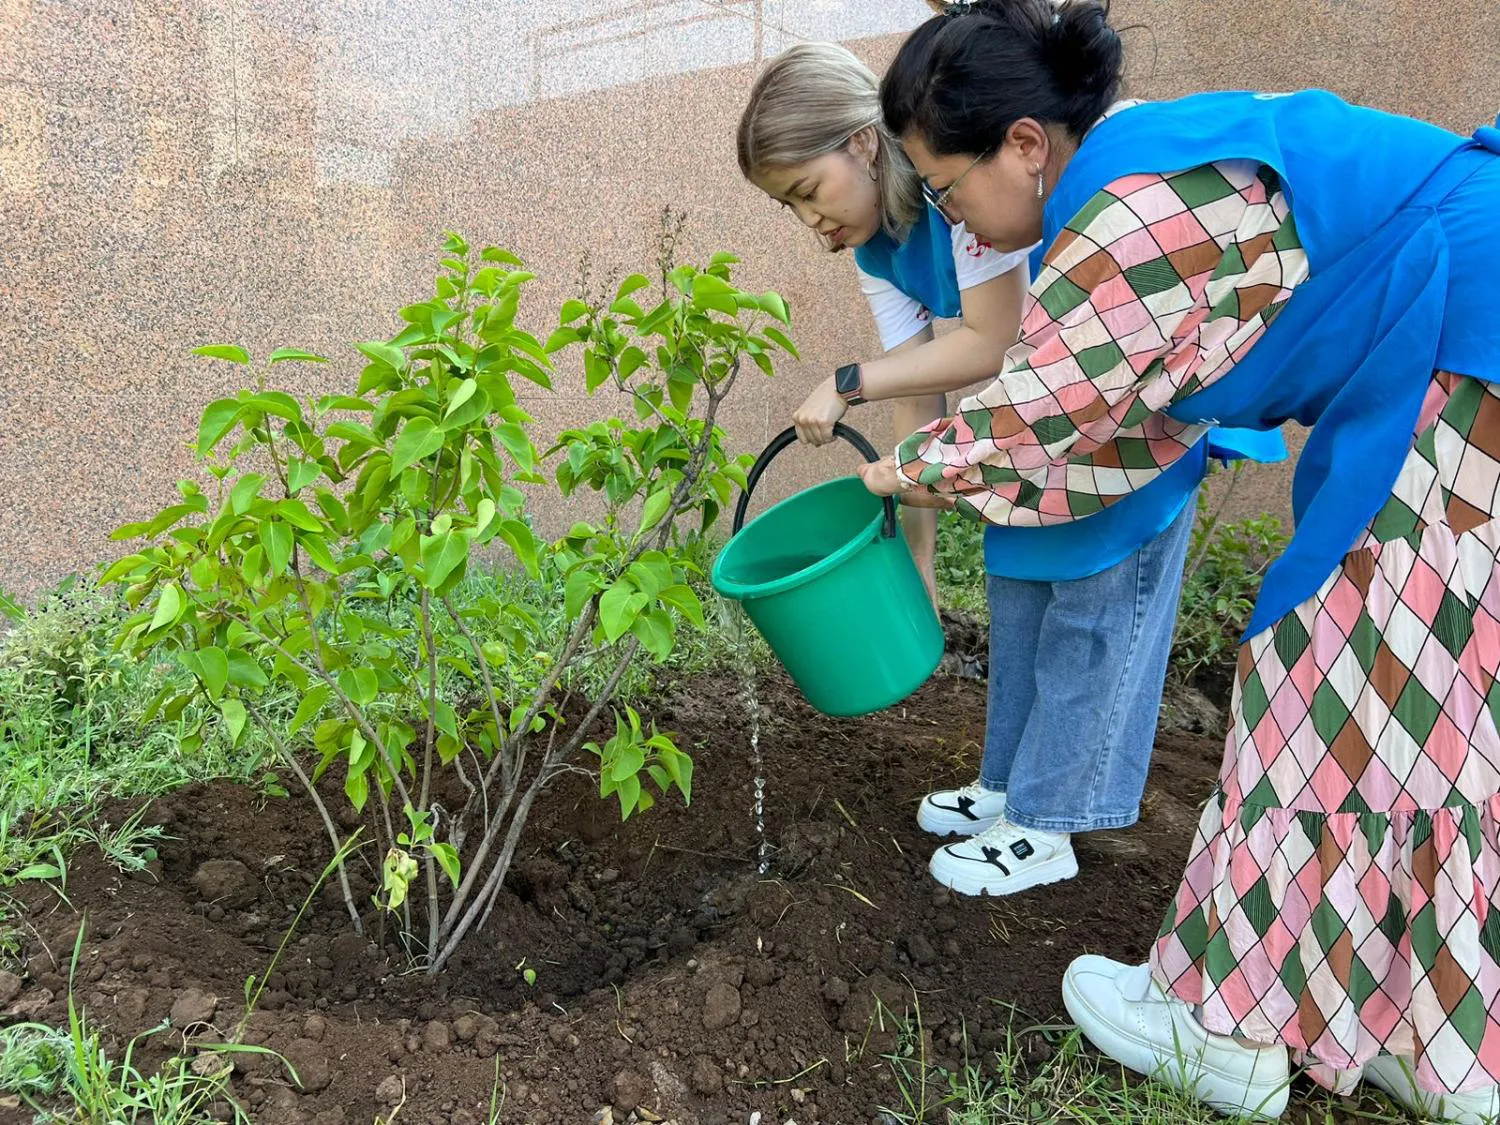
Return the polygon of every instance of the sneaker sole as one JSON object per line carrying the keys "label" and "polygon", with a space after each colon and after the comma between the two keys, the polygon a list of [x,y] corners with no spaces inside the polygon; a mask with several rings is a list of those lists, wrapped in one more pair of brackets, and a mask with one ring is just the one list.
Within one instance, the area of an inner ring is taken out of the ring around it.
{"label": "sneaker sole", "polygon": [[1007,878],[998,887],[978,876],[971,877],[961,873],[949,877],[937,870],[937,854],[929,863],[929,872],[936,881],[954,891],[967,896],[977,897],[981,896],[1004,897],[1035,887],[1063,881],[1075,877],[1078,873],[1076,855],[1070,850],[1029,867],[1025,873]]}
{"label": "sneaker sole", "polygon": [[[1069,976],[1065,975],[1062,984],[1063,1002],[1070,1017],[1097,1050],[1127,1068],[1173,1088],[1182,1089],[1184,1084],[1176,1079],[1182,1075],[1187,1063],[1160,1059],[1157,1047],[1145,1039],[1130,1035],[1107,1022],[1080,993]],[[1207,1065],[1200,1060],[1201,1073],[1191,1093],[1194,1097],[1215,1109],[1230,1115],[1246,1116],[1258,1120],[1276,1120],[1284,1113],[1289,1097],[1289,1080],[1282,1078],[1271,1084],[1253,1082]]]}
{"label": "sneaker sole", "polygon": [[971,820],[955,817],[951,820],[946,818],[950,815],[936,810],[930,814],[926,805],[919,808],[917,819],[918,826],[924,831],[940,837],[959,836],[965,837],[979,834],[993,826],[999,817],[987,817]]}

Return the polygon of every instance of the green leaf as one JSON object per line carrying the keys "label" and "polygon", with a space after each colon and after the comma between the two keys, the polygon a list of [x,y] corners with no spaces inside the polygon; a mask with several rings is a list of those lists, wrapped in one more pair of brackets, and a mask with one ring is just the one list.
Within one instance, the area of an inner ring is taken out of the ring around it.
{"label": "green leaf", "polygon": [[331,693],[331,689],[325,684],[318,684],[308,690],[301,700],[288,729],[288,734],[294,734],[309,722],[316,718],[320,713]]}
{"label": "green leaf", "polygon": [[618,362],[619,371],[622,379],[627,379],[636,371],[646,364],[647,358],[643,350],[635,346],[630,346],[620,356]]}
{"label": "green leaf", "polygon": [[367,667],[345,668],[339,673],[338,680],[340,687],[353,703],[359,706],[367,706],[378,697],[378,679],[374,671]]}
{"label": "green leaf", "polygon": [[298,542],[300,546],[314,566],[328,574],[335,575],[340,572],[340,566],[329,550],[322,538],[316,535],[303,536]]}
{"label": "green leaf", "polygon": [[[362,811],[368,798],[369,786],[365,770],[356,771],[351,769],[345,779],[345,792],[356,811]],[[405,898],[409,879],[393,885],[387,880],[387,889],[390,894],[390,909],[397,909]]]}
{"label": "green leaf", "polygon": [[444,440],[443,434],[430,419],[423,417],[410,419],[403,428],[395,444],[392,454],[391,472],[393,476],[432,454],[442,447]]}
{"label": "green leaf", "polygon": [[199,650],[196,654],[196,668],[194,669],[203,681],[211,698],[216,699],[220,696],[228,682],[228,661],[225,652],[216,646],[209,646]]}
{"label": "green leaf", "polygon": [[434,713],[434,721],[436,728],[451,737],[456,738],[458,734],[456,713],[452,705],[441,699],[437,699]]}
{"label": "green leaf", "polygon": [[268,520],[261,523],[259,529],[259,539],[265,551],[270,577],[276,577],[284,573],[290,561],[294,544],[294,536],[291,528],[283,523]]}
{"label": "green leaf", "polygon": [[563,304],[560,311],[560,324],[568,325],[589,313],[589,306],[583,301],[576,299],[570,299]]}
{"label": "green leaf", "polygon": [[156,608],[148,632],[152,632],[176,622],[183,608],[184,598],[181,588],[174,582],[161,587]]}
{"label": "green leaf", "polygon": [[430,850],[449,879],[451,884],[456,888],[460,882],[461,870],[458,852],[451,844],[443,843],[435,843],[430,845]]}
{"label": "green leaf", "polygon": [[250,358],[245,349],[236,345],[206,345],[192,349],[192,354],[205,357],[225,360],[244,365],[250,363]]}
{"label": "green leaf", "polygon": [[670,655],[674,646],[675,637],[671,619],[659,609],[635,618],[630,630],[641,642],[644,648],[659,661],[664,660]]}
{"label": "green leaf", "polygon": [[245,729],[247,721],[247,712],[243,703],[236,699],[226,699],[221,703],[220,710],[231,738],[232,745],[238,745]]}
{"label": "green leaf", "polygon": [[762,330],[762,335],[775,343],[794,358],[801,359],[797,349],[790,339],[778,329],[768,326]]}
{"label": "green leaf", "polygon": [[683,795],[685,803],[690,804],[692,793],[692,781],[694,765],[692,758],[688,755],[674,749],[670,759],[675,765],[669,766],[669,770],[675,770],[674,776],[678,787]]}
{"label": "green leaf", "polygon": [[535,535],[526,523],[518,519],[508,519],[500,522],[497,528],[497,534],[507,543],[528,572],[534,576],[538,572],[539,560],[539,545]]}
{"label": "green leaf", "polygon": [[636,273],[629,276],[620,284],[616,296],[618,300],[650,285],[649,279],[644,274]]}
{"label": "green leaf", "polygon": [[585,353],[584,359],[586,392],[591,394],[611,378],[611,368],[609,362],[596,351],[590,350]]}
{"label": "green leaf", "polygon": [[570,621],[576,618],[590,598],[604,583],[600,575],[584,566],[580,566],[568,574],[565,584],[565,614]]}
{"label": "green leaf", "polygon": [[288,491],[294,494],[318,480],[322,474],[322,468],[317,462],[294,458],[289,461],[288,468]]}
{"label": "green leaf", "polygon": [[600,598],[599,617],[607,640],[613,643],[629,631],[640,608],[634,601],[638,593],[633,584],[623,579],[614,583]]}
{"label": "green leaf", "polygon": [[320,355],[296,348],[285,347],[274,350],[269,357],[269,363],[274,364],[286,361],[298,361],[318,363],[328,363],[327,359]]}
{"label": "green leaf", "polygon": [[439,589],[455,570],[467,562],[471,533],[448,531],[441,534],[421,537],[421,557],[425,575],[424,584],[428,589]]}
{"label": "green leaf", "polygon": [[[145,556],[140,554],[131,554],[118,559],[107,567],[100,575],[97,581],[100,586],[105,586],[118,581],[125,576],[144,564],[146,560]],[[17,607],[16,612],[5,614],[19,621],[26,614]]]}
{"label": "green leaf", "polygon": [[245,404],[268,414],[293,422],[301,422],[301,406],[294,398],[282,392],[274,391],[264,391],[249,396],[244,399]]}
{"label": "green leaf", "polygon": [[738,306],[734,297],[735,289],[719,278],[707,274],[695,277],[692,284],[692,299],[695,306],[705,309],[711,309],[733,315],[738,313]]}
{"label": "green leaf", "polygon": [[645,533],[658,525],[666,514],[670,507],[672,499],[672,490],[667,488],[660,488],[648,497],[643,506],[639,533]]}
{"label": "green leaf", "polygon": [[229,682],[237,687],[251,689],[261,689],[267,686],[269,682],[267,675],[256,660],[248,653],[240,649],[232,649],[227,653]]}
{"label": "green leaf", "polygon": [[303,530],[321,532],[325,530],[323,524],[307,507],[303,501],[296,499],[286,499],[277,503],[274,510],[277,516],[287,523]]}
{"label": "green leaf", "polygon": [[379,341],[366,341],[355,344],[358,350],[373,361],[399,372],[405,365],[405,355],[400,349]]}
{"label": "green leaf", "polygon": [[458,383],[449,396],[449,400],[443,416],[445,419],[466,402],[474,395],[477,389],[477,382],[472,378],[465,378]]}
{"label": "green leaf", "polygon": [[629,777],[636,775],[645,763],[645,756],[643,751],[638,745],[628,744],[618,750],[610,768],[611,777],[618,783]]}
{"label": "green leaf", "polygon": [[233,399],[221,399],[210,403],[205,409],[201,417],[196,445],[196,450],[199,456],[206,456],[230,430],[238,419],[242,408],[240,401]]}
{"label": "green leaf", "polygon": [[549,353],[554,352],[579,341],[581,337],[578,331],[569,327],[560,327],[551,333],[543,347],[545,351]]}
{"label": "green leaf", "polygon": [[241,477],[230,490],[230,509],[233,514],[238,515],[244,514],[258,496],[266,478],[261,473],[248,473]]}
{"label": "green leaf", "polygon": [[318,400],[316,405],[319,413],[326,413],[337,410],[368,412],[375,409],[374,404],[364,398],[348,395],[328,395]]}
{"label": "green leaf", "polygon": [[621,821],[628,819],[640,801],[641,793],[640,782],[638,776],[632,776],[620,781],[617,792],[622,812]]}
{"label": "green leaf", "polygon": [[42,881],[62,878],[63,873],[61,868],[53,864],[43,863],[33,863],[22,868],[9,878],[19,881]]}
{"label": "green leaf", "polygon": [[705,628],[705,618],[701,601],[690,587],[684,584],[675,584],[664,589],[659,596],[660,602],[675,609],[699,629]]}
{"label": "green leaf", "polygon": [[791,322],[790,314],[784,299],[777,293],[773,291],[768,291],[760,296],[758,304],[761,309],[785,325],[790,326]]}
{"label": "green leaf", "polygon": [[535,468],[536,450],[529,437],[521,426],[513,422],[504,422],[495,427],[495,434],[518,466],[525,471],[530,471]]}

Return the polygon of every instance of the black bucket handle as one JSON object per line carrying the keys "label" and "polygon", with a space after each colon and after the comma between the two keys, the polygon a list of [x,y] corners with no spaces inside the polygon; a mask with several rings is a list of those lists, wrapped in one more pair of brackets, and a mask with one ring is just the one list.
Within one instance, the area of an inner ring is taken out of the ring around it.
{"label": "black bucket handle", "polygon": [[[731,534],[737,534],[743,527],[751,496],[761,476],[776,456],[798,440],[796,429],[791,427],[776,435],[760,454],[747,474],[746,484],[735,509]],[[848,441],[870,463],[878,462],[881,458],[869,441],[856,430],[841,423],[834,423],[834,435]],[[882,533],[885,538],[895,538],[897,525],[896,503],[893,497],[887,496],[884,500],[885,517]]]}

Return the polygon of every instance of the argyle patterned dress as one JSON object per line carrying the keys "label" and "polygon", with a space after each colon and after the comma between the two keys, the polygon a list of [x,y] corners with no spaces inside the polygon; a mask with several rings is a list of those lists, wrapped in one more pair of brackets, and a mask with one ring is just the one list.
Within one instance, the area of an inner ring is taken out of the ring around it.
{"label": "argyle patterned dress", "polygon": [[[1421,1087],[1463,1093],[1500,1081],[1500,528],[1500,399],[1493,385],[1437,371],[1433,377],[1405,465],[1387,503],[1315,594],[1241,648],[1219,787],[1203,812],[1181,884],[1150,959],[1158,983],[1196,1007],[1209,1030],[1293,1047],[1319,1082],[1348,1089],[1363,1063],[1382,1050],[1412,1059]],[[1227,161],[1176,174],[1128,176],[1108,186],[1061,232],[1032,288],[1021,336],[999,379],[903,446],[897,458],[907,479],[960,497],[961,505],[997,524],[1043,524],[1081,517],[1148,483],[1205,432],[1160,411],[1227,374],[1309,272],[1284,195],[1270,169]]]}

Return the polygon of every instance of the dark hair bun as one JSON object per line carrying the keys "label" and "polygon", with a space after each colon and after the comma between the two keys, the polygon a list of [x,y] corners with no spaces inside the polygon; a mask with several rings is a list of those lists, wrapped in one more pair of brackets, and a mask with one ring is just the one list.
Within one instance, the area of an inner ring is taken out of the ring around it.
{"label": "dark hair bun", "polygon": [[1084,130],[1115,101],[1118,95],[1124,63],[1124,48],[1119,35],[1108,21],[1108,3],[1100,0],[1068,0],[1056,9],[1054,20],[1044,39],[1043,58],[1064,97],[1085,104],[1092,116]]}
{"label": "dark hair bun", "polygon": [[936,153],[982,153],[1000,144],[1011,124],[1024,117],[1061,125],[1080,140],[1119,96],[1124,62],[1123,43],[1109,21],[1109,0],[975,0],[943,6],[943,14],[922,24],[904,43],[881,85],[884,120],[898,136],[916,129]]}

